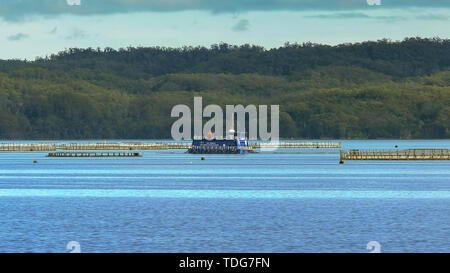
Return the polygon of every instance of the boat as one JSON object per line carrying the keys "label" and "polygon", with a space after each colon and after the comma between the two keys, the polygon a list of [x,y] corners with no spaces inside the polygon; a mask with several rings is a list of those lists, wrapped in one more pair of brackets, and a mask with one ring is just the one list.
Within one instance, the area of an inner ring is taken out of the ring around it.
{"label": "boat", "polygon": [[[244,132],[237,133],[233,130],[229,130],[227,135],[222,139],[215,138],[209,139],[204,138],[200,139],[194,139],[191,146],[187,152],[193,154],[241,154],[252,153],[253,151],[251,147],[248,144],[247,134]],[[208,135],[210,136],[213,134],[209,133]]]}

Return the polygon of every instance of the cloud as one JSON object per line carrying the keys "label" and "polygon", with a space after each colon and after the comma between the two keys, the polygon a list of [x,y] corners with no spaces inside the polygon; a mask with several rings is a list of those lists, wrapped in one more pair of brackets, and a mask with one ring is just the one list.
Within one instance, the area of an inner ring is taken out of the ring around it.
{"label": "cloud", "polygon": [[450,20],[450,16],[439,14],[428,13],[424,14],[403,16],[395,15],[371,15],[361,12],[337,12],[333,13],[326,13],[304,16],[306,18],[331,19],[369,19],[389,21],[396,21],[412,19],[425,20],[436,20],[443,21]]}
{"label": "cloud", "polygon": [[74,28],[70,34],[70,35],[63,37],[68,40],[75,39],[86,39],[90,37],[86,32],[80,29],[76,28]]}
{"label": "cloud", "polygon": [[450,16],[443,15],[441,14],[423,14],[425,15],[420,15],[416,16],[416,19],[425,20],[434,20],[445,21],[450,20]]}
{"label": "cloud", "polygon": [[196,10],[210,11],[214,13],[255,11],[294,10],[292,11],[305,10],[327,10],[332,11],[343,10],[393,8],[422,7],[443,7],[450,8],[449,0],[381,0],[382,6],[372,7],[368,5],[367,0],[91,0],[82,1],[82,5],[68,5],[66,0],[1,0],[0,11],[0,17],[9,20],[21,20],[31,15],[50,15],[71,14],[84,15],[122,13],[144,11],[151,11],[162,12],[173,11]]}
{"label": "cloud", "polygon": [[17,41],[28,38],[29,36],[29,35],[22,33],[17,33],[17,34],[9,36],[6,38],[10,41]]}
{"label": "cloud", "polygon": [[314,15],[304,16],[305,18],[309,18],[328,19],[352,19],[359,18],[357,19],[364,18],[372,18],[372,17],[366,14],[362,13],[358,13],[354,12],[356,13],[336,13],[324,14],[320,14]]}
{"label": "cloud", "polygon": [[247,31],[250,24],[248,20],[244,19],[243,19],[239,21],[232,27],[233,32],[234,31],[238,31],[236,32],[243,31]]}
{"label": "cloud", "polygon": [[408,18],[401,16],[389,16],[373,15],[369,15],[365,13],[359,12],[352,12],[350,13],[339,13],[317,14],[318,15],[303,16],[306,18],[330,19],[373,19],[377,20],[394,21],[404,20]]}
{"label": "cloud", "polygon": [[51,34],[56,34],[56,33],[58,29],[58,27],[56,26],[48,33]]}

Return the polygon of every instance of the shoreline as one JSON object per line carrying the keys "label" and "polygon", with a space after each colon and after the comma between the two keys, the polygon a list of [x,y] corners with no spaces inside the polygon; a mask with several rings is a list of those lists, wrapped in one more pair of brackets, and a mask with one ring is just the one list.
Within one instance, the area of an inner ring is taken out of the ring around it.
{"label": "shoreline", "polygon": [[[12,140],[0,139],[0,143],[5,142],[20,142],[24,141],[29,142],[56,142],[61,141],[66,142],[70,141],[83,142],[110,142],[108,141],[115,142],[120,141],[124,142],[143,141],[170,141],[174,142],[193,141],[191,140],[184,140],[162,139],[109,139],[105,139],[100,138],[96,139],[14,139]],[[398,138],[376,138],[372,139],[356,138],[347,139],[329,138],[320,138],[316,139],[312,138],[280,138],[279,141],[441,141],[450,140],[450,138],[433,138],[429,139],[423,138],[410,138],[406,139]],[[263,141],[261,140],[249,140],[252,141]]]}

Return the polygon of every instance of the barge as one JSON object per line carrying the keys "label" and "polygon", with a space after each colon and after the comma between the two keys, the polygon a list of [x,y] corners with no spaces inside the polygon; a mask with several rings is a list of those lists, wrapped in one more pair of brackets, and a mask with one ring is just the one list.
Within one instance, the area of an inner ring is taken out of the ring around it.
{"label": "barge", "polygon": [[248,143],[247,134],[244,132],[237,134],[234,130],[230,130],[227,136],[223,139],[216,139],[218,138],[208,139],[204,138],[200,139],[194,139],[191,146],[187,152],[193,154],[243,154],[250,153],[254,152],[252,148]]}

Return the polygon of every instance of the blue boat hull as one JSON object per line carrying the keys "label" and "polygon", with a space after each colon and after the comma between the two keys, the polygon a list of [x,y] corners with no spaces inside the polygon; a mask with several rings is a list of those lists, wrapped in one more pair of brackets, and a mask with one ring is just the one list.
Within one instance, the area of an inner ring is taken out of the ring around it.
{"label": "blue boat hull", "polygon": [[195,154],[241,154],[248,153],[249,151],[248,143],[246,139],[222,140],[209,140],[203,139],[201,140],[193,140],[192,147],[188,151],[188,153]]}

